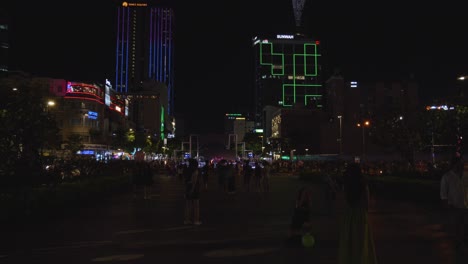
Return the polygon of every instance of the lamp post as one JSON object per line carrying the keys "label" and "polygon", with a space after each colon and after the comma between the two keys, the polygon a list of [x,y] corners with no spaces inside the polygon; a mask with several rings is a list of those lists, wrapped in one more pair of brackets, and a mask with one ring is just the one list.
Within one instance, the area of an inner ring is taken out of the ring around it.
{"label": "lamp post", "polygon": [[366,158],[366,148],[365,131],[365,127],[368,127],[370,125],[370,121],[366,120],[361,123],[358,123],[357,126],[362,128],[362,154],[363,162]]}
{"label": "lamp post", "polygon": [[195,137],[196,139],[196,157],[198,161],[199,153],[199,146],[198,135],[191,134],[189,138],[189,147],[190,157],[192,157],[192,138]]}
{"label": "lamp post", "polygon": [[462,83],[458,86],[460,87],[458,92],[458,96],[463,97],[464,95],[464,83],[467,79],[468,81],[468,76],[460,76],[456,79],[458,80]]}
{"label": "lamp post", "polygon": [[339,153],[341,156],[342,152],[342,115],[339,115],[337,116],[339,120]]}
{"label": "lamp post", "polygon": [[88,114],[86,113],[82,115],[82,126],[84,127],[86,123],[86,118],[88,118]]}
{"label": "lamp post", "polygon": [[[228,144],[227,149],[230,149],[231,145],[231,137],[233,138],[235,150],[235,156],[234,154],[235,160],[237,160],[238,154],[237,147],[238,143],[238,139],[237,134],[229,134],[228,140]],[[244,155],[243,153],[242,155]],[[244,149],[245,151],[245,148]]]}
{"label": "lamp post", "polygon": [[55,106],[55,101],[51,100],[47,101],[46,111],[48,115],[50,111],[50,108]]}
{"label": "lamp post", "polygon": [[[245,149],[245,142],[240,142],[240,143],[242,146],[242,159],[245,160],[246,159],[245,154],[246,150]],[[236,158],[237,160],[237,155]]]}

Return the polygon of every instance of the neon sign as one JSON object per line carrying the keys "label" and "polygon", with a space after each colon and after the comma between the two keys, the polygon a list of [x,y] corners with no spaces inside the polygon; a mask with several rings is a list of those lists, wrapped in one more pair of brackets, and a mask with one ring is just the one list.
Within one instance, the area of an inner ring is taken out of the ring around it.
{"label": "neon sign", "polygon": [[137,6],[139,7],[143,7],[147,6],[147,3],[136,3],[122,2],[122,6],[125,7],[133,7]]}
{"label": "neon sign", "polygon": [[98,118],[98,114],[97,112],[89,111],[88,112],[88,118],[91,119],[96,120]]}
{"label": "neon sign", "polygon": [[294,39],[294,35],[290,35],[278,34],[277,37],[277,39]]}

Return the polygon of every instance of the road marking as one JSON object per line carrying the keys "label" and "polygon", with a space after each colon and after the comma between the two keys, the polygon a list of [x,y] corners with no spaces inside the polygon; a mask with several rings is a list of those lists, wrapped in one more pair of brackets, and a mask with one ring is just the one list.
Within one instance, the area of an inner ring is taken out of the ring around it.
{"label": "road marking", "polygon": [[72,249],[88,247],[94,247],[99,246],[108,245],[113,243],[113,241],[86,241],[84,242],[78,242],[74,244],[62,246],[53,247],[39,248],[35,250],[40,251],[51,251],[61,249]]}
{"label": "road marking", "polygon": [[230,248],[232,249],[227,249],[217,250],[211,251],[204,253],[204,256],[209,257],[213,257],[217,258],[222,257],[229,257],[246,256],[264,254],[272,252],[277,250],[280,248],[264,248],[250,249],[234,248]]}
{"label": "road marking", "polygon": [[127,255],[114,255],[103,257],[95,258],[91,260],[94,262],[100,262],[117,261],[125,261],[139,259],[144,257],[144,255],[142,254],[129,254]]}
{"label": "road marking", "polygon": [[133,234],[140,233],[151,232],[154,230],[152,229],[140,229],[138,230],[134,230],[120,231],[115,233],[116,235],[120,235]]}
{"label": "road marking", "polygon": [[157,246],[174,246],[187,244],[198,245],[205,245],[216,244],[218,245],[222,243],[240,242],[260,240],[267,240],[278,239],[278,236],[273,236],[270,234],[268,235],[261,235],[239,238],[225,239],[191,240],[184,239],[182,240],[168,240],[164,241],[146,240],[137,241],[126,244],[127,249],[128,248],[154,247]]}
{"label": "road marking", "polygon": [[189,225],[185,225],[187,226],[170,227],[170,228],[159,229],[162,231],[172,231],[177,230],[192,229],[196,227]]}

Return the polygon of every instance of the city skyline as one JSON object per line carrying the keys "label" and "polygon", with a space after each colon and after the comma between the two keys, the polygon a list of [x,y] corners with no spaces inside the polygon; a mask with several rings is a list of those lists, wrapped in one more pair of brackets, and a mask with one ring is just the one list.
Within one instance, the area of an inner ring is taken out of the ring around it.
{"label": "city skyline", "polygon": [[[413,74],[419,83],[423,98],[432,98],[454,90],[457,75],[467,74],[468,53],[465,47],[468,43],[463,33],[463,16],[451,15],[426,6],[424,14],[416,13],[417,9],[408,6],[404,9],[399,9],[397,3],[386,10],[373,8],[369,11],[361,10],[362,6],[348,7],[334,10],[332,4],[308,1],[303,13],[304,29],[307,34],[320,41],[322,48],[323,79],[327,78],[335,67],[341,68],[345,78],[359,80],[367,78],[398,79]],[[214,2],[183,3],[179,1],[173,1],[176,23],[175,50],[175,113],[183,113],[192,123],[189,127],[214,125],[213,129],[222,129],[223,113],[250,111],[249,106],[253,104],[253,52],[250,38],[260,35],[293,33],[295,24],[291,1],[286,0],[270,5],[268,1],[257,1],[255,5],[246,1],[218,4]],[[45,2],[33,3],[27,10],[20,10],[18,3],[11,3],[10,22],[10,51],[9,70],[22,70],[35,75],[79,81],[95,81],[112,78],[115,61],[115,8],[113,1],[67,3],[67,7]]]}

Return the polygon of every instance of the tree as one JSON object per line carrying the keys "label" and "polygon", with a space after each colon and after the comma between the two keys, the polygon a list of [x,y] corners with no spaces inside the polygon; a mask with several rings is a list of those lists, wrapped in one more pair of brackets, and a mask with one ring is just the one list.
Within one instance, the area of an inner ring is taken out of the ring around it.
{"label": "tree", "polygon": [[129,130],[123,127],[118,127],[117,129],[113,131],[111,141],[111,145],[113,149],[121,149],[127,152],[133,152],[134,148],[133,143],[135,139],[134,133],[133,130]]}
{"label": "tree", "polygon": [[424,120],[425,125],[423,131],[421,131],[421,135],[423,135],[423,142],[428,148],[434,145],[445,146],[445,149],[450,148],[455,148],[457,132],[460,122],[463,122],[463,120],[458,121],[460,116],[457,109],[453,110],[431,109],[424,112],[421,116],[421,120]]}
{"label": "tree", "polygon": [[252,150],[255,155],[255,156],[260,155],[261,155],[262,151],[262,139],[261,134],[256,133],[252,132],[249,132],[244,135],[245,148],[249,150]]}
{"label": "tree", "polygon": [[176,150],[180,149],[182,140],[179,138],[168,138],[166,147],[168,148],[169,152],[169,156],[172,156],[174,150]]}
{"label": "tree", "polygon": [[160,139],[156,137],[148,137],[147,136],[145,145],[143,149],[146,153],[157,153],[161,152],[162,143]]}
{"label": "tree", "polygon": [[403,160],[413,162],[415,151],[421,149],[424,144],[423,143],[421,135],[421,127],[425,127],[424,123],[420,117],[419,117],[421,113],[409,114],[410,113],[402,114],[397,109],[389,110],[384,111],[380,111],[376,113],[372,119],[369,136],[373,143],[384,148],[385,152],[389,153],[398,152]]}
{"label": "tree", "polygon": [[28,169],[32,177],[38,176],[41,171],[41,152],[51,138],[56,138],[58,129],[53,119],[47,110],[47,100],[48,90],[46,85],[25,75],[20,75],[13,77],[0,79],[0,158],[2,161],[0,167],[0,175],[9,177],[15,174],[15,168],[17,163],[22,162],[23,169]]}

